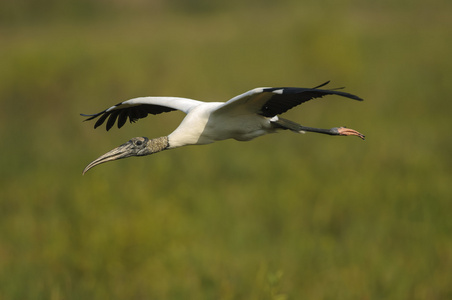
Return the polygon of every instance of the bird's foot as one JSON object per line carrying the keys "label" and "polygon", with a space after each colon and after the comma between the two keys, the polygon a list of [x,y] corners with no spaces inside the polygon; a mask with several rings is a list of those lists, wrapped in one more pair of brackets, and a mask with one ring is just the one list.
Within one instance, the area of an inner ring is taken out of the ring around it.
{"label": "bird's foot", "polygon": [[355,130],[344,127],[338,127],[336,129],[339,135],[345,136],[349,136],[352,135],[357,136],[363,140],[365,140],[365,136],[359,132]]}

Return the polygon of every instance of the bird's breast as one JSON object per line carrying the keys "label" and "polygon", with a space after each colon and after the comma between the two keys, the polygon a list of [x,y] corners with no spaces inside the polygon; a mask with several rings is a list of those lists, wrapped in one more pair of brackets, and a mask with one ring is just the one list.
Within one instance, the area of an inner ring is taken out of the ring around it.
{"label": "bird's breast", "polygon": [[221,116],[207,121],[203,135],[212,139],[216,140],[235,139],[241,141],[247,141],[268,133],[271,128],[269,120],[267,118],[257,115],[250,115]]}
{"label": "bird's breast", "polygon": [[193,145],[208,144],[217,141],[229,139],[235,139],[241,141],[247,141],[266,134],[272,132],[269,118],[255,114],[232,114],[234,113],[218,114],[212,113],[215,107],[213,105],[209,106],[202,106],[193,110],[189,113],[174,132],[169,135],[169,141],[170,147],[178,147],[186,145]]}

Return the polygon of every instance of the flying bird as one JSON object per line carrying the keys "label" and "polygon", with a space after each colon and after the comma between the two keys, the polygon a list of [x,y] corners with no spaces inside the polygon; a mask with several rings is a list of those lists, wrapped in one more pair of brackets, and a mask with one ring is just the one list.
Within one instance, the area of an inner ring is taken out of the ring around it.
{"label": "flying bird", "polygon": [[307,101],[327,95],[336,95],[362,101],[361,97],[334,89],[319,89],[329,83],[329,81],[321,85],[311,88],[281,87],[274,88],[268,87],[256,88],[235,97],[226,102],[204,102],[187,98],[173,97],[139,97],[122,102],[96,114],[81,114],[87,121],[99,118],[95,123],[94,128],[98,127],[106,121],[106,128],[108,132],[117,121],[118,129],[122,127],[128,119],[132,123],[145,117],[149,114],[155,115],[166,112],[178,110],[187,114],[177,128],[170,135],[151,139],[144,137],[136,137],[101,156],[87,165],[83,171],[83,175],[90,169],[102,163],[134,156],[143,156],[187,145],[203,145],[227,139],[234,139],[240,141],[248,141],[260,136],[282,130],[289,130],[297,133],[314,132],[331,135],[348,136],[357,136],[364,140],[364,135],[355,130],[344,127],[336,127],[329,129],[324,129],[304,126],[278,116],[288,110]]}

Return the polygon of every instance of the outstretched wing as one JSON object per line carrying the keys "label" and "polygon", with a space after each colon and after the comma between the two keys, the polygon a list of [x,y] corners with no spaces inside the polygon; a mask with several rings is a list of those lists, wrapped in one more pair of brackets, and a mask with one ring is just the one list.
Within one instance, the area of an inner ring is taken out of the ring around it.
{"label": "outstretched wing", "polygon": [[256,88],[233,98],[217,109],[215,113],[224,113],[229,110],[241,110],[248,113],[256,113],[268,117],[272,117],[283,113],[294,107],[312,99],[319,98],[328,95],[337,95],[361,101],[363,100],[355,95],[344,92],[338,91],[338,89],[318,89],[329,83],[329,81],[314,88],[278,87],[280,88]]}
{"label": "outstretched wing", "polygon": [[117,120],[117,125],[119,129],[124,125],[128,118],[131,123],[145,117],[149,114],[155,115],[166,112],[177,110],[187,113],[194,107],[204,102],[191,99],[174,97],[141,97],[125,101],[111,107],[101,112],[94,114],[81,114],[81,116],[88,117],[85,121],[88,121],[100,117],[95,123],[94,128],[97,128],[107,120],[106,129],[109,131]]}

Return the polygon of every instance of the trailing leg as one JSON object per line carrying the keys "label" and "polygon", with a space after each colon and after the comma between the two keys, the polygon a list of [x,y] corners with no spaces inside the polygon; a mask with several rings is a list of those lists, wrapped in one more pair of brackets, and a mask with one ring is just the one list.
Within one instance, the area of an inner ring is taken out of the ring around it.
{"label": "trailing leg", "polygon": [[330,129],[325,129],[310,127],[303,126],[287,119],[280,118],[277,120],[271,122],[274,124],[275,128],[287,129],[297,133],[312,132],[320,133],[324,134],[333,135],[348,136],[353,135],[358,137],[364,140],[365,136],[359,132],[355,130],[344,127],[334,127]]}

